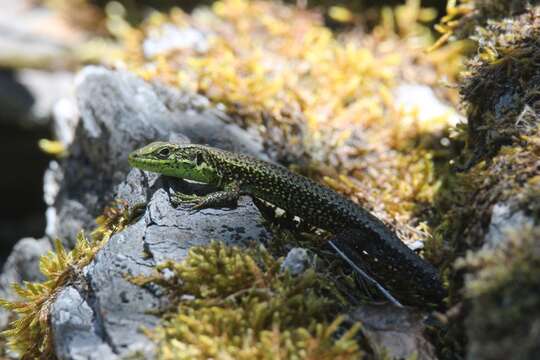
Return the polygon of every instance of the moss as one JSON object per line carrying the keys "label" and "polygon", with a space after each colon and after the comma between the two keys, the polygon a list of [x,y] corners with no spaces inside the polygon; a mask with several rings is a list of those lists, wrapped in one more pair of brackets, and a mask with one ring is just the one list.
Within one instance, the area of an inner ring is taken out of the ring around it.
{"label": "moss", "polygon": [[0,300],[0,306],[17,314],[18,318],[10,323],[8,329],[2,332],[7,341],[7,345],[24,359],[55,359],[52,337],[49,321],[50,308],[59,292],[67,285],[76,279],[80,270],[91,262],[95,255],[108,240],[115,231],[119,231],[126,225],[129,218],[126,203],[119,200],[104,210],[104,214],[97,219],[98,226],[92,234],[91,241],[81,231],[78,235],[75,246],[71,251],[67,251],[59,240],[54,241],[55,251],[51,251],[40,258],[40,270],[45,277],[45,282],[26,282],[22,284],[13,284],[13,289],[20,299],[15,301]]}
{"label": "moss", "polygon": [[450,241],[456,240],[450,246],[459,256],[469,249],[476,249],[483,245],[483,241],[491,218],[492,207],[497,203],[501,203],[513,199],[521,199],[518,206],[526,208],[532,206],[529,198],[523,198],[523,191],[526,184],[537,177],[537,157],[538,147],[534,143],[524,146],[504,146],[498,155],[488,161],[480,162],[465,173],[453,175],[452,179],[447,183],[446,193],[439,196],[437,205],[442,214],[441,222],[439,230],[444,238]]}
{"label": "moss", "polygon": [[69,283],[75,275],[76,271],[89,263],[94,255],[94,245],[87,240],[83,233],[79,233],[76,244],[72,251],[67,252],[59,240],[55,241],[55,251],[43,256],[40,260],[40,269],[47,279],[42,283],[35,283],[13,284],[13,290],[22,299],[18,301],[0,301],[1,306],[18,314],[19,318],[10,323],[8,330],[3,331],[2,335],[7,338],[7,345],[24,359],[29,359],[42,357],[46,359],[55,359],[51,330],[49,326],[49,317],[50,307],[53,303],[56,296],[65,284]]}
{"label": "moss", "polygon": [[454,41],[460,39],[466,39],[475,34],[478,28],[483,28],[491,21],[497,20],[525,12],[527,8],[530,8],[534,2],[529,0],[448,0],[447,3],[446,15],[441,20],[439,24],[435,27],[442,35],[433,48],[439,47],[450,39]]}
{"label": "moss", "polygon": [[524,199],[523,186],[537,175],[538,134],[539,114],[537,97],[540,72],[532,64],[540,57],[538,37],[538,7],[514,18],[490,23],[483,34],[478,55],[469,62],[461,84],[461,92],[469,120],[467,125],[460,127],[458,135],[468,145],[462,152],[461,159],[465,165],[455,167],[462,173],[455,173],[446,178],[443,191],[437,195],[436,207],[439,213],[437,238],[446,238],[454,252],[450,260],[462,255],[469,249],[476,249],[482,245],[493,205],[513,198],[519,198],[520,206],[530,207],[532,198]]}
{"label": "moss", "polygon": [[[537,224],[539,219],[536,204],[538,200],[538,160],[540,135],[539,128],[538,88],[540,73],[535,65],[539,58],[539,9],[524,1],[506,2],[462,1],[461,6],[462,17],[455,25],[469,20],[475,29],[461,28],[474,34],[479,51],[467,63],[460,84],[460,92],[469,123],[458,129],[456,138],[466,145],[456,161],[455,172],[446,177],[435,201],[436,215],[432,221],[436,227],[433,243],[427,245],[428,257],[443,267],[450,289],[449,303],[452,309],[447,313],[448,326],[440,346],[442,355],[448,357],[455,353],[482,359],[509,357],[526,358],[537,350],[531,343],[536,315],[534,309],[530,308],[531,319],[518,315],[530,305],[537,302],[537,284],[523,276],[528,271],[535,273],[536,261],[529,252],[535,252],[534,235],[538,230],[530,229],[521,234],[518,229],[501,240],[501,249],[486,243],[495,204],[503,204],[509,207],[511,213],[522,213]],[[516,6],[515,12],[508,11],[509,7]],[[507,329],[517,329],[514,334]]]}
{"label": "moss", "polygon": [[468,350],[469,356],[476,359],[498,359],[503,358],[534,359],[540,351],[538,340],[540,333],[540,264],[540,227],[525,226],[527,227],[514,229],[507,233],[503,245],[496,249],[482,251],[468,256],[458,263],[458,267],[467,269],[471,274],[466,278],[465,289],[466,296],[471,302],[471,309],[466,321],[467,333],[472,342]]}
{"label": "moss", "polygon": [[[36,0],[35,3],[40,3],[48,7],[64,18],[70,25],[74,27],[96,35],[107,35],[111,25],[111,15],[115,16],[120,14],[132,24],[137,24],[144,18],[144,14],[150,9],[166,9],[178,3],[173,0],[146,0],[142,1],[126,0],[111,1],[107,0]],[[185,6],[198,1],[191,1],[185,0],[182,5]]]}
{"label": "moss", "polygon": [[[432,41],[418,28],[430,12],[413,0],[396,8],[389,7],[384,10],[387,21],[377,26],[368,34],[357,28],[336,34],[326,27],[320,14],[273,2],[228,0],[215,2],[210,9],[200,9],[191,15],[175,8],[167,14],[155,14],[141,26],[119,34],[124,42],[124,65],[147,80],[157,80],[190,91],[202,93],[216,104],[221,104],[237,123],[260,133],[270,154],[279,161],[339,190],[373,211],[398,231],[405,241],[425,241],[430,236],[425,216],[440,185],[439,172],[433,169],[441,162],[439,141],[447,135],[451,117],[444,115],[421,119],[416,108],[405,110],[396,104],[394,93],[398,84],[405,82],[416,82],[433,85],[443,76],[454,77],[459,63],[459,48],[443,49],[427,57],[419,50]],[[209,34],[206,52],[175,48],[156,54],[146,54],[143,47],[164,32],[164,26],[173,26],[181,30],[191,28]],[[445,91],[447,98],[455,98],[451,91]],[[423,139],[430,139],[430,145],[425,144]]]}
{"label": "moss", "polygon": [[[502,145],[521,141],[523,136],[534,134],[537,128],[537,121],[540,75],[537,64],[540,57],[539,26],[540,13],[538,8],[515,18],[492,23],[479,33],[479,55],[469,63],[469,71],[465,74],[461,87],[461,91],[466,107],[469,120],[468,139],[474,157],[472,161],[494,155]],[[486,97],[487,91],[491,96]]]}
{"label": "moss", "polygon": [[339,310],[339,299],[332,296],[330,281],[309,270],[296,277],[280,271],[280,263],[262,248],[244,250],[215,242],[208,246],[191,248],[186,259],[180,263],[169,262],[158,266],[159,273],[152,277],[138,277],[134,281],[142,285],[153,281],[167,288],[174,307],[166,313],[160,326],[146,332],[158,345],[158,359],[201,359],[214,358],[255,359],[284,359],[288,358],[309,359],[357,359],[362,357],[354,336],[359,328],[355,326],[338,337],[337,333],[342,319],[336,316]]}

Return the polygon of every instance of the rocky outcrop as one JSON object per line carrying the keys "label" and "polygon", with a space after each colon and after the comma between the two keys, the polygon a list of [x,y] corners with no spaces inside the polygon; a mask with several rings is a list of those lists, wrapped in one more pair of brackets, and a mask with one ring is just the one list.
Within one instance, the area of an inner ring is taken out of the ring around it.
{"label": "rocky outcrop", "polygon": [[[250,198],[242,198],[237,209],[207,209],[194,213],[187,206],[172,207],[169,197],[173,191],[203,194],[213,190],[209,186],[187,182],[128,168],[127,153],[153,140],[188,141],[207,144],[268,159],[262,150],[261,140],[247,133],[236,125],[229,123],[226,115],[212,107],[203,97],[187,95],[161,85],[148,83],[128,73],[89,66],[77,76],[78,121],[64,117],[56,117],[56,128],[62,130],[62,139],[66,139],[68,154],[66,158],[51,162],[45,178],[45,198],[49,207],[48,214],[47,238],[39,241],[25,240],[17,247],[23,255],[13,254],[0,281],[4,284],[36,279],[38,257],[51,247],[48,239],[59,237],[69,248],[73,243],[79,229],[92,230],[96,225],[95,219],[113,199],[120,199],[131,209],[146,204],[136,218],[123,230],[114,234],[98,252],[90,263],[80,270],[55,294],[49,315],[55,354],[62,359],[86,359],[117,358],[132,355],[151,357],[156,354],[155,343],[145,334],[144,329],[151,329],[161,322],[159,311],[168,308],[169,299],[163,289],[153,284],[142,286],[134,284],[129,278],[154,274],[157,265],[169,260],[178,262],[183,260],[191,247],[209,244],[213,240],[236,246],[259,244],[268,245],[272,238],[259,211]],[[306,249],[293,248],[280,267],[298,276],[316,264]],[[408,332],[394,327],[404,313],[399,313],[393,322],[394,315],[382,316],[390,325],[377,333],[390,335],[394,331]],[[16,264],[21,256],[32,271],[16,273]],[[425,347],[424,343],[407,342],[407,354],[413,354],[417,346]],[[361,320],[365,315],[360,308],[355,316]],[[422,337],[419,325],[412,335]],[[4,298],[12,299],[13,295],[6,289]],[[380,341],[374,336],[370,347]],[[399,343],[394,350],[402,354]],[[380,321],[371,319],[374,327]]]}
{"label": "rocky outcrop", "polygon": [[[136,352],[151,353],[152,343],[140,330],[155,325],[160,318],[147,312],[158,309],[162,300],[158,289],[141,288],[126,280],[126,276],[151,273],[156,264],[168,260],[181,261],[191,246],[207,244],[213,239],[237,245],[248,242],[269,240],[270,236],[251,200],[243,199],[236,210],[207,209],[191,215],[188,208],[175,208],[170,205],[170,191],[203,192],[208,188],[130,169],[127,164],[127,154],[136,148],[154,140],[195,141],[264,157],[259,142],[236,126],[227,123],[225,115],[211,108],[203,97],[186,95],[162,86],[147,83],[128,73],[110,71],[100,68],[87,68],[79,75],[77,92],[80,120],[72,130],[75,139],[69,146],[69,154],[67,158],[51,164],[46,176],[46,198],[50,207],[48,211],[48,237],[66,239],[68,246],[80,229],[91,230],[95,225],[95,219],[112,199],[122,199],[130,206],[147,202],[146,210],[138,222],[112,237],[75,283],[62,290],[52,307],[51,322],[56,352],[59,358],[79,359],[84,358],[109,358]],[[66,128],[65,124],[59,124],[59,128]]]}
{"label": "rocky outcrop", "polygon": [[[76,140],[68,145],[69,156],[60,162],[60,166],[51,165],[46,177],[52,181],[45,186],[59,193],[48,196],[48,218],[47,235],[52,238],[58,237],[72,244],[79,229],[90,229],[95,225],[94,220],[112,200],[123,196],[122,191],[142,191],[123,183],[129,170],[127,156],[132,150],[155,140],[181,140],[202,143],[263,157],[261,141],[247,134],[236,125],[228,123],[226,115],[210,107],[208,101],[203,97],[186,94],[155,84],[150,84],[126,72],[114,72],[95,67],[88,67],[78,75],[77,101],[81,119],[73,130]],[[141,193],[137,201],[145,201]]]}

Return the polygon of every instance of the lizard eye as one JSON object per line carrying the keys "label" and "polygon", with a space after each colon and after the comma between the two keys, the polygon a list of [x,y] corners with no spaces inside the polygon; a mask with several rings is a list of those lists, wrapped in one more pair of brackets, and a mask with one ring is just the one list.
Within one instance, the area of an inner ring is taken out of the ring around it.
{"label": "lizard eye", "polygon": [[163,158],[163,159],[168,158],[171,152],[172,151],[168,148],[161,148],[157,153],[158,157]]}

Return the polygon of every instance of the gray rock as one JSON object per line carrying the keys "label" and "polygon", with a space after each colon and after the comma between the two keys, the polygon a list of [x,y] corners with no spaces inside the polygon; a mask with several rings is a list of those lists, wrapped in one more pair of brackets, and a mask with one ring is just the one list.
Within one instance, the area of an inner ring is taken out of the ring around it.
{"label": "gray rock", "polygon": [[48,213],[47,235],[60,238],[73,245],[76,233],[82,228],[89,229],[94,225],[94,220],[113,199],[122,191],[120,187],[129,170],[127,156],[132,150],[155,140],[167,140],[183,136],[195,143],[205,143],[214,146],[266,158],[263,152],[262,141],[244,131],[236,125],[231,123],[223,112],[211,108],[207,99],[197,95],[186,94],[158,84],[151,84],[127,72],[117,72],[98,67],[86,67],[77,77],[77,95],[80,118],[75,130],[76,141],[70,146],[68,158],[63,160],[57,168],[51,167],[46,178],[46,188],[59,190],[54,200],[46,200],[50,207]]}
{"label": "gray rock", "polygon": [[[24,281],[42,281],[45,279],[39,269],[39,260],[41,256],[51,249],[50,242],[46,239],[23,238],[15,246],[12,252],[5,263],[0,276],[0,298],[5,299],[12,300],[17,299],[10,286],[14,283],[21,283]],[[0,328],[3,329],[7,325],[9,318],[9,313],[0,307]]]}
{"label": "gray rock", "polygon": [[288,253],[285,259],[281,265],[281,271],[289,271],[293,275],[298,275],[304,272],[310,265],[311,258],[310,257],[307,250],[303,248],[292,248]]}
{"label": "gray rock", "polygon": [[49,69],[66,67],[73,64],[74,55],[71,50],[75,45],[84,40],[83,36],[74,28],[67,28],[61,16],[48,8],[43,6],[32,6],[28,3],[21,1],[0,0],[0,50],[0,66],[7,68],[45,68]]}
{"label": "gray rock", "polygon": [[192,27],[179,27],[171,23],[165,23],[160,28],[151,30],[147,37],[143,43],[143,53],[146,58],[152,58],[156,56],[176,50],[180,50],[191,49],[199,53],[204,53],[208,51],[209,47],[208,36],[199,30]]}
{"label": "gray rock", "polygon": [[73,73],[59,69],[73,66],[74,52],[69,50],[83,40],[83,36],[77,36],[74,29],[68,30],[60,15],[43,6],[29,6],[25,2],[5,0],[0,0],[0,65],[1,69],[17,69],[16,72],[0,71],[0,107],[1,111],[0,122],[6,121],[19,123],[24,122],[24,126],[33,125],[44,125],[50,120],[53,108],[60,97],[68,97],[72,91],[73,81]]}
{"label": "gray rock", "polygon": [[497,203],[493,206],[488,231],[485,237],[484,247],[492,249],[500,246],[510,238],[506,234],[525,228],[530,227],[534,225],[534,219],[527,215],[514,204],[513,206],[510,201]]}
{"label": "gray rock", "polygon": [[[150,314],[150,311],[159,309],[160,305],[159,291],[137,286],[126,280],[126,275],[149,275],[152,271],[153,260],[145,255],[143,238],[146,227],[144,219],[112,237],[90,265],[85,270],[85,277],[89,291],[84,295],[91,299],[91,306],[95,315],[94,321],[99,324],[102,341],[106,342],[115,354],[124,355],[134,351],[151,352],[152,345],[150,341],[141,331],[142,327],[153,328],[159,321],[157,316]],[[58,337],[60,342],[65,341],[61,333]],[[88,350],[87,357],[92,353]]]}
{"label": "gray rock", "polygon": [[183,259],[191,246],[208,244],[212,240],[217,240],[226,244],[245,245],[250,242],[258,242],[267,243],[270,239],[270,235],[264,227],[258,211],[249,198],[242,198],[239,202],[238,206],[235,210],[219,209],[204,209],[195,213],[190,213],[189,204],[175,210],[169,202],[169,196],[164,189],[159,189],[154,195],[147,212],[147,217],[150,222],[145,234],[145,250],[152,255],[157,262],[162,262],[168,259],[179,261]]}
{"label": "gray rock", "polygon": [[52,110],[54,120],[52,125],[52,129],[55,139],[61,142],[66,148],[72,144],[75,136],[75,130],[79,121],[79,115],[77,106],[74,97],[64,97],[55,102]]}
{"label": "gray rock", "polygon": [[75,359],[79,360],[86,359],[113,359],[118,357],[112,351],[110,347],[104,340],[97,322],[94,319],[95,314],[86,299],[82,298],[80,293],[73,287],[69,286],[61,291],[53,305],[51,313],[51,322],[52,330],[57,338],[61,336],[61,340],[55,339],[55,350],[56,354],[59,359]]}
{"label": "gray rock", "polygon": [[432,360],[437,358],[433,347],[424,335],[425,325],[424,326],[425,315],[413,309],[396,307],[391,305],[362,305],[349,315],[349,319],[355,322],[360,322],[362,326],[362,333],[367,339],[375,354],[375,358],[396,359],[405,359]]}
{"label": "gray rock", "polygon": [[126,275],[150,274],[157,263],[169,260],[182,261],[191,246],[208,244],[212,240],[241,245],[254,241],[268,242],[270,235],[263,225],[259,212],[249,198],[242,198],[237,209],[207,209],[192,213],[188,206],[172,207],[169,194],[173,191],[203,194],[214,189],[208,186],[191,183],[129,168],[127,162],[127,154],[153,140],[191,141],[208,144],[265,158],[260,141],[228,121],[225,114],[209,107],[209,101],[202,97],[184,94],[160,85],[147,83],[129,73],[108,71],[102,68],[90,67],[82,71],[77,78],[77,95],[80,118],[74,131],[75,139],[69,149],[69,157],[57,163],[52,162],[45,178],[45,198],[49,208],[47,234],[73,240],[80,228],[91,229],[95,218],[112,199],[121,198],[131,207],[141,203],[147,203],[146,209],[140,219],[119,233],[114,235],[84,270],[78,282],[62,292],[56,300],[51,318],[56,350],[60,358],[73,359],[112,358],[136,353],[151,358],[154,344],[140,331],[142,327],[153,328],[160,319],[150,312],[165,306],[163,290],[156,286],[137,286],[126,280]]}
{"label": "gray rock", "polygon": [[39,125],[44,125],[48,123],[55,111],[59,116],[64,114],[62,105],[55,110],[55,108],[62,98],[64,103],[73,99],[73,73],[65,71],[57,71],[53,72],[29,69],[18,70],[16,77],[17,81],[29,91],[33,99],[33,103],[31,107],[26,110],[30,112],[25,120],[28,123]]}
{"label": "gray rock", "polygon": [[151,357],[153,344],[140,329],[155,327],[160,319],[151,312],[166,305],[163,290],[154,285],[142,287],[131,284],[125,276],[147,275],[153,272],[156,264],[169,260],[182,261],[191,246],[208,244],[212,240],[239,245],[254,241],[267,242],[271,235],[263,228],[261,216],[249,198],[242,198],[237,209],[208,209],[193,213],[185,206],[174,208],[170,202],[168,192],[172,186],[177,191],[202,193],[210,188],[157,176],[133,169],[119,188],[128,203],[134,204],[144,199],[149,202],[146,210],[139,220],[111,238],[89,266],[84,269],[83,285],[78,286],[75,290],[64,291],[53,307],[52,322],[56,348],[61,358],[70,359],[93,359],[96,353],[95,349],[102,349],[104,355],[109,350],[116,356],[125,356],[135,353]]}

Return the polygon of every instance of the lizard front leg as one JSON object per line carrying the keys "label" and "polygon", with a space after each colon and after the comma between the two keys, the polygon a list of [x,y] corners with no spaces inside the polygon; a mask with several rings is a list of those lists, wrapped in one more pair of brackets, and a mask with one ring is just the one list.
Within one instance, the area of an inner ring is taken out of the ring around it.
{"label": "lizard front leg", "polygon": [[240,190],[240,186],[236,183],[226,184],[223,191],[214,192],[204,196],[190,195],[175,193],[173,196],[173,202],[177,203],[196,202],[196,204],[189,209],[197,211],[206,208],[221,208],[223,207],[236,208],[238,203],[239,197],[242,195],[247,195],[247,193]]}

